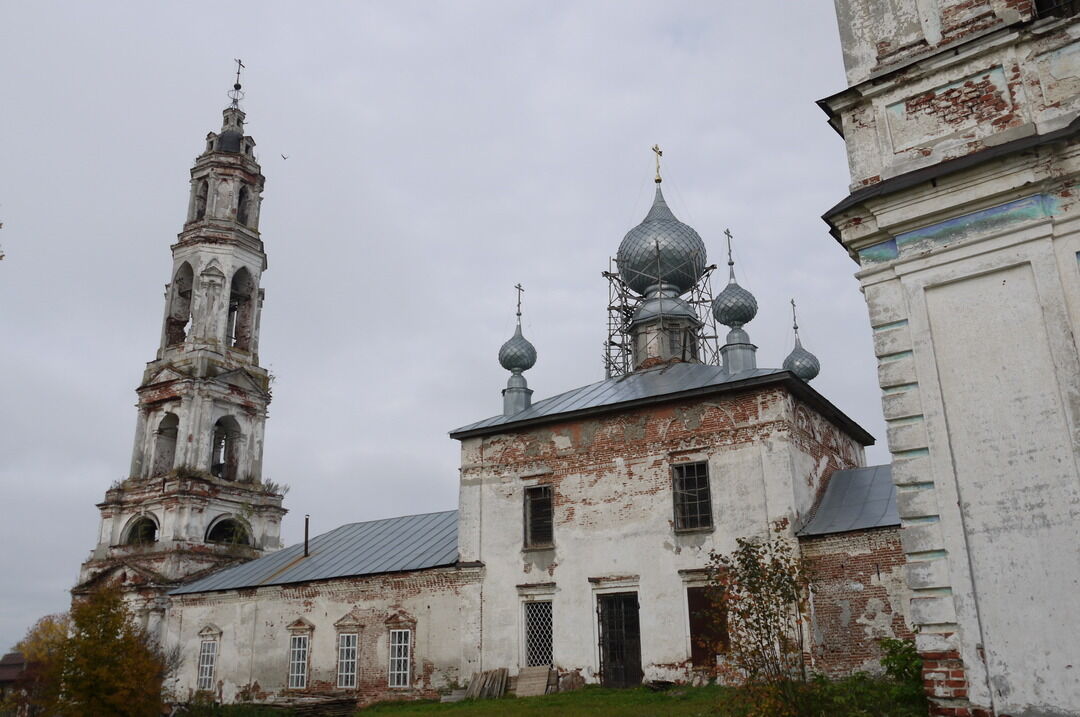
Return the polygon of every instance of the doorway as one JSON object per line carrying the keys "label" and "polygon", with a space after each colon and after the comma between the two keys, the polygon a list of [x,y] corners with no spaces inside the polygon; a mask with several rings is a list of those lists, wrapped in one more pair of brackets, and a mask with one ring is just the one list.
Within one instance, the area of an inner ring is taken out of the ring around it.
{"label": "doorway", "polygon": [[643,677],[641,662],[639,610],[636,592],[600,595],[597,599],[601,684],[606,687],[630,687],[640,685]]}

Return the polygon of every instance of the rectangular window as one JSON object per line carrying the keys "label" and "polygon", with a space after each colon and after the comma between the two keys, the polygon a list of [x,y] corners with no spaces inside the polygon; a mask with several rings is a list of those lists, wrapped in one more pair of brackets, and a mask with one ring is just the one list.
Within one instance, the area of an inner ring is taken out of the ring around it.
{"label": "rectangular window", "polygon": [[712,512],[707,463],[701,462],[676,465],[672,467],[673,483],[675,530],[692,530],[712,527]]}
{"label": "rectangular window", "polygon": [[553,543],[553,518],[552,491],[550,486],[534,486],[525,489],[524,521],[525,525],[525,548],[542,547],[550,547]]}
{"label": "rectangular window", "polygon": [[409,686],[410,679],[410,662],[411,630],[405,629],[390,630],[389,673],[389,687],[405,688]]}
{"label": "rectangular window", "polygon": [[198,661],[197,682],[197,690],[211,690],[213,687],[213,682],[218,644],[216,640],[205,640],[201,642]]}
{"label": "rectangular window", "polygon": [[355,688],[357,677],[357,658],[358,634],[354,633],[339,634],[338,641],[338,655],[337,688]]}
{"label": "rectangular window", "polygon": [[306,687],[308,660],[308,635],[304,634],[300,635],[293,634],[290,638],[288,689],[302,689]]}
{"label": "rectangular window", "polygon": [[552,602],[547,601],[524,602],[526,661],[526,666],[544,666],[553,664],[552,653],[552,635],[553,631],[552,610]]}
{"label": "rectangular window", "polygon": [[714,605],[710,598],[707,587],[687,587],[687,598],[691,644],[691,661],[695,667],[710,667],[716,665],[716,655],[727,652],[729,641],[727,630],[727,614],[719,605]]}

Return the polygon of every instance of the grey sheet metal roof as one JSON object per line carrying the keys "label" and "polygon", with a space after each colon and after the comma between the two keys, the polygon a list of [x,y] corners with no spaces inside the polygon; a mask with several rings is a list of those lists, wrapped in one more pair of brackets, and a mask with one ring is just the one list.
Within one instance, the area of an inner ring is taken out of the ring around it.
{"label": "grey sheet metal roof", "polygon": [[596,413],[621,404],[641,404],[728,389],[734,390],[763,383],[783,381],[803,398],[815,405],[821,413],[834,420],[865,445],[873,444],[874,438],[800,379],[784,369],[754,369],[729,374],[721,367],[703,364],[675,363],[635,372],[593,383],[537,402],[523,412],[507,417],[501,414],[451,431],[450,436],[458,439],[495,432],[505,427],[515,427],[567,418],[574,414]]}
{"label": "grey sheet metal roof", "polygon": [[286,584],[317,580],[421,569],[454,564],[458,560],[457,511],[440,512],[347,524],[309,540],[309,557],[303,557],[303,544],[294,545],[253,561],[219,572],[174,590],[170,594],[182,594]]}
{"label": "grey sheet metal roof", "polygon": [[834,472],[810,521],[799,532],[800,536],[810,537],[871,528],[899,526],[900,522],[896,502],[896,490],[892,481],[890,465],[879,465]]}
{"label": "grey sheet metal roof", "polygon": [[509,417],[500,414],[454,430],[449,434],[453,437],[482,429],[529,421],[545,417],[634,401],[657,396],[679,393],[705,387],[737,382],[744,379],[781,373],[776,369],[755,369],[733,374],[725,373],[722,367],[701,364],[677,363],[631,373],[597,382],[539,401],[524,411]]}

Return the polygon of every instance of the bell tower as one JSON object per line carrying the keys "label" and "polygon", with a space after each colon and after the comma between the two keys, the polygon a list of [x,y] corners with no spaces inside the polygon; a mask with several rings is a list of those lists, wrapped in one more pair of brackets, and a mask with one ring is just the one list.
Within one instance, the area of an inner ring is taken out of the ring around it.
{"label": "bell tower", "polygon": [[101,524],[96,547],[82,569],[76,595],[103,580],[121,581],[129,597],[151,622],[158,597],[185,581],[280,548],[280,521],[284,513],[281,488],[261,477],[264,428],[270,396],[270,374],[258,364],[259,324],[264,295],[259,282],[268,265],[258,226],[264,179],[254,153],[255,142],[245,132],[238,72],[220,132],[208,134],[204,149],[191,170],[191,185],[186,222],[171,249],[172,261],[159,346],[136,391],[138,414],[129,476],[110,487],[100,508]]}

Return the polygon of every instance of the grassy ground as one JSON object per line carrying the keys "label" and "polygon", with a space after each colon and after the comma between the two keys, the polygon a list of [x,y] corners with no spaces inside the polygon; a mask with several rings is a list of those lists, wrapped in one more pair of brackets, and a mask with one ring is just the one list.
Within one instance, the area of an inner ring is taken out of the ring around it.
{"label": "grassy ground", "polygon": [[596,687],[587,687],[579,691],[527,698],[510,698],[452,703],[381,703],[361,711],[358,716],[379,715],[402,717],[441,715],[449,717],[702,717],[720,714],[716,711],[723,687],[690,688],[676,687],[665,692],[652,692],[645,688],[615,690]]}

